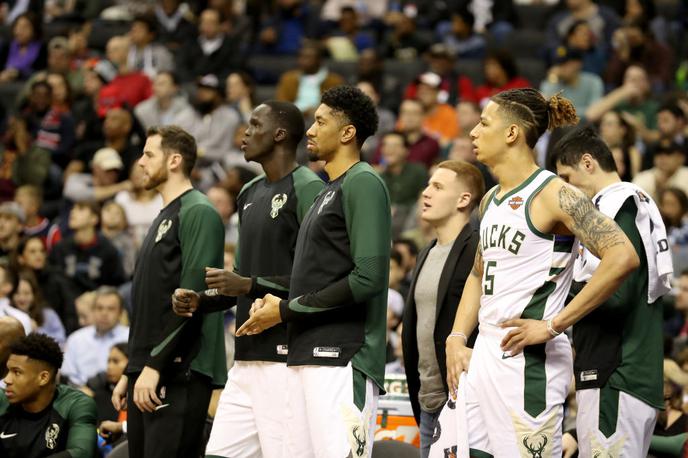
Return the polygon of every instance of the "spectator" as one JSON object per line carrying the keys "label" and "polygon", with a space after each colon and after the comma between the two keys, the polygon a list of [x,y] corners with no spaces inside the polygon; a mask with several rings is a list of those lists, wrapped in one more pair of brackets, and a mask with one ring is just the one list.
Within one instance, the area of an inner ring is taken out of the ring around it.
{"label": "spectator", "polygon": [[103,206],[101,210],[101,232],[115,247],[119,253],[125,276],[128,280],[132,276],[136,260],[137,249],[132,235],[129,229],[129,225],[123,207],[115,201],[108,201]]}
{"label": "spectator", "polygon": [[222,32],[220,14],[217,10],[205,9],[200,16],[198,39],[186,39],[177,59],[177,69],[183,82],[192,81],[207,74],[214,74],[223,81],[230,72],[238,69],[242,66],[241,57],[233,41]]}
{"label": "spectator", "polygon": [[449,27],[438,28],[438,37],[444,44],[452,54],[462,59],[479,59],[485,57],[486,43],[484,36],[474,32],[475,18],[468,8],[464,7],[452,12]]}
{"label": "spectator", "polygon": [[225,229],[225,244],[235,240],[235,234],[233,234],[236,229],[232,223],[231,218],[234,214],[236,210],[235,205],[235,200],[225,187],[217,185],[210,188],[206,193],[209,200],[215,208],[220,216]]}
{"label": "spectator", "polygon": [[654,167],[648,170],[641,172],[634,178],[633,182],[647,192],[653,200],[658,201],[659,195],[663,189],[670,187],[676,187],[688,194],[688,167],[685,166],[686,153],[684,147],[667,140],[660,143],[655,150],[654,155]]}
{"label": "spectator", "polygon": [[358,53],[366,49],[373,48],[375,45],[374,39],[370,33],[360,30],[359,24],[360,20],[356,9],[351,6],[344,6],[341,11],[337,26],[332,28],[325,42],[331,56],[336,60],[354,60],[358,57]]}
{"label": "spectator", "polygon": [[338,22],[344,7],[355,7],[361,16],[362,23],[367,23],[370,21],[381,21],[389,6],[387,0],[324,0],[321,15],[322,20],[329,22]]}
{"label": "spectator", "polygon": [[[664,384],[664,410],[658,413],[657,422],[655,426],[653,436],[666,437],[684,435],[688,430],[688,417],[683,411],[683,387],[665,379]],[[653,450],[652,455],[658,458],[667,458],[677,455],[669,454],[659,454]],[[681,442],[685,442],[685,436]]]}
{"label": "spectator", "polygon": [[[406,100],[401,103],[399,114],[398,129],[406,136],[409,146],[408,162],[411,162],[424,164],[427,168],[431,167],[435,160],[439,155],[440,147],[438,141],[424,133],[423,126],[423,118],[424,112],[423,105],[417,100]],[[374,163],[379,163],[381,158],[379,149],[374,159]]]}
{"label": "spectator", "polygon": [[198,80],[196,93],[192,105],[183,110],[173,119],[172,124],[178,125],[191,134],[196,140],[199,152],[199,159],[197,166],[205,169],[212,163],[218,163],[224,160],[226,155],[232,148],[232,144],[235,132],[240,122],[238,113],[223,103],[223,92],[217,76],[209,74]]}
{"label": "spectator", "polygon": [[643,67],[636,65],[630,65],[625,72],[623,85],[613,90],[589,107],[585,114],[585,118],[591,122],[597,122],[607,111],[616,110],[629,113],[637,118],[634,124],[641,123],[647,128],[652,130],[656,129],[658,104],[653,96],[647,72]]}
{"label": "spectator", "polygon": [[610,149],[615,160],[620,178],[624,181],[632,181],[636,175],[640,172],[642,159],[641,155],[635,145],[635,129],[624,118],[618,111],[609,111],[602,116],[600,123],[600,136]]}
{"label": "spectator", "polygon": [[20,117],[25,121],[31,140],[35,139],[42,123],[43,119],[50,109],[52,104],[52,88],[47,81],[40,80],[32,83],[27,103],[20,110]]}
{"label": "spectator", "polygon": [[77,390],[57,383],[57,375],[63,360],[62,351],[54,340],[42,334],[32,334],[21,339],[10,347],[10,354],[7,364],[9,371],[5,378],[6,390],[0,393],[0,427],[6,432],[9,425],[16,436],[10,440],[5,439],[0,442],[0,455],[30,458],[48,456],[93,457],[96,449],[96,406],[93,400]]}
{"label": "spectator", "polygon": [[579,51],[561,46],[557,48],[554,61],[548,72],[548,77],[540,84],[540,91],[548,98],[563,91],[563,96],[571,100],[577,112],[584,113],[591,104],[601,98],[604,92],[604,85],[600,77],[592,73],[582,71],[583,67],[583,56]]}
{"label": "spectator", "polygon": [[184,96],[180,93],[179,83],[176,77],[173,73],[166,71],[161,71],[155,77],[153,81],[153,96],[137,105],[134,110],[134,114],[144,129],[160,125],[169,125],[175,117],[189,106],[188,102]]}
{"label": "spectator", "polygon": [[413,60],[418,58],[429,48],[430,44],[427,39],[417,32],[417,25],[416,20],[418,15],[417,8],[413,5],[407,5],[402,12],[388,14],[387,25],[392,29],[387,34],[381,46],[381,55],[385,58],[391,58],[401,60]]}
{"label": "spectator", "polygon": [[9,262],[10,256],[16,249],[20,241],[26,216],[22,207],[15,202],[5,202],[0,205],[0,263],[7,265]]}
{"label": "spectator", "polygon": [[458,160],[467,162],[475,166],[481,173],[485,185],[485,189],[491,189],[498,184],[486,165],[478,161],[476,157],[471,138],[467,136],[463,136],[454,140],[448,154],[448,159],[453,160]]}
{"label": "spectator", "polygon": [[456,108],[459,124],[460,136],[468,137],[471,131],[480,121],[481,110],[477,103],[470,101],[462,101],[457,104]]}
{"label": "spectator", "polygon": [[45,47],[41,40],[40,25],[38,18],[33,12],[27,12],[17,16],[12,25],[12,40],[0,47],[0,68],[4,69],[0,73],[0,83],[5,83],[17,80],[26,80],[32,73],[45,67],[46,63],[46,54]]}
{"label": "spectator", "polygon": [[298,69],[285,72],[280,78],[276,91],[276,99],[293,103],[307,116],[311,116],[320,103],[321,94],[328,89],[343,84],[344,80],[340,75],[330,72],[322,63],[322,49],[317,42],[306,42],[299,51],[298,60]]}
{"label": "spectator", "polygon": [[608,64],[605,78],[607,83],[613,86],[621,84],[627,68],[631,65],[639,65],[646,69],[649,75],[651,85],[654,90],[662,90],[667,88],[672,80],[673,62],[673,53],[668,47],[655,40],[649,31],[647,19],[632,19],[614,32],[613,41],[614,51]]}
{"label": "spectator", "polygon": [[[109,76],[102,73],[102,66],[108,67],[110,65],[106,61],[102,61],[96,64],[92,63],[84,64],[84,87],[83,96],[75,101],[72,112],[75,120],[77,140],[79,142],[90,143],[96,141],[102,141],[102,128],[103,120],[97,112],[99,92],[105,84],[111,80]],[[111,76],[114,77],[114,71]]]}
{"label": "spectator", "polygon": [[564,45],[570,49],[574,49],[581,53],[583,57],[583,71],[602,76],[607,64],[607,51],[597,42],[589,24],[586,20],[575,20],[569,28],[564,41]]}
{"label": "spectator", "polygon": [[171,72],[174,68],[174,60],[172,55],[168,49],[163,45],[155,42],[157,34],[157,24],[154,18],[148,15],[140,15],[135,18],[132,24],[128,35],[131,43],[128,51],[127,64],[128,68],[134,71],[141,72],[153,80],[159,72]]}
{"label": "spectator", "polygon": [[30,270],[36,279],[41,297],[49,299],[51,308],[56,311],[67,333],[71,333],[80,326],[74,304],[77,295],[70,283],[62,272],[47,264],[47,255],[45,245],[38,236],[24,238],[20,241],[11,264],[15,271]]}
{"label": "spectator", "polygon": [[603,5],[598,5],[592,0],[566,0],[565,4],[566,9],[554,15],[549,21],[547,27],[547,43],[560,43],[573,23],[578,20],[585,20],[588,24],[593,35],[599,41],[596,43],[606,49],[612,44],[612,34],[620,25],[620,20],[617,14],[609,8]]}
{"label": "spectator", "polygon": [[71,112],[72,95],[69,83],[64,75],[60,73],[47,73],[46,80],[51,88],[52,99],[51,107],[42,120],[36,138],[34,146],[46,150],[50,155],[51,162],[57,164],[60,168],[64,169],[70,160],[73,147],[75,143],[75,122]]}
{"label": "spectator", "polygon": [[14,201],[23,209],[25,217],[25,222],[23,231],[23,235],[28,236],[35,236],[40,237],[46,243],[50,227],[50,221],[39,213],[43,202],[42,191],[40,188],[30,185],[24,185],[16,189]]}
{"label": "spectator", "polygon": [[154,11],[158,24],[159,40],[173,52],[177,53],[188,39],[198,35],[197,30],[191,19],[193,15],[189,9],[188,4],[180,1],[182,0],[157,0]]}
{"label": "spectator", "polygon": [[509,53],[501,50],[490,52],[484,61],[484,84],[477,87],[474,92],[472,100],[478,102],[482,107],[490,97],[504,90],[530,87],[530,83],[524,78],[518,75],[518,69],[515,61]]}
{"label": "spectator", "polygon": [[33,328],[29,315],[22,311],[11,306],[9,295],[11,293],[14,281],[14,274],[8,266],[0,264],[0,317],[12,317],[20,322],[26,335],[32,332]]}
{"label": "spectator", "polygon": [[[660,106],[657,112],[657,126],[655,130],[648,129],[645,124],[639,117],[628,114],[624,114],[625,121],[632,125],[637,131],[642,140],[647,144],[651,144],[657,142],[663,138],[670,139],[681,145],[688,146],[685,141],[686,116],[684,112],[676,102],[667,102]],[[644,165],[647,167],[651,166],[652,158],[652,154],[646,154],[644,158]]]}
{"label": "spectator", "polygon": [[6,364],[9,357],[10,348],[13,343],[25,336],[24,329],[20,321],[10,316],[0,316],[0,388],[4,389],[5,387],[4,382],[2,382],[7,373],[7,368]]}
{"label": "spectator", "polygon": [[69,227],[74,233],[57,244],[50,253],[49,258],[50,264],[63,271],[71,281],[78,294],[95,289],[102,285],[110,285],[117,286],[123,283],[125,279],[121,260],[116,248],[105,238],[96,231],[99,220],[99,209],[97,204],[93,202],[83,201],[76,202],[69,214]]}
{"label": "spectator", "polygon": [[[468,77],[457,72],[455,68],[455,62],[454,55],[446,45],[440,43],[432,45],[427,55],[429,62],[429,68],[430,72],[439,75],[441,79],[438,96],[439,102],[454,105],[460,101],[471,100],[474,90],[472,82]],[[406,88],[405,94],[405,98],[417,98],[418,87],[420,83],[420,78],[426,73],[422,73]]]}
{"label": "spectator", "polygon": [[441,102],[439,98],[441,81],[441,77],[434,73],[428,72],[420,75],[417,93],[417,98],[423,106],[424,111],[423,122],[423,128],[426,133],[436,139],[442,148],[446,148],[452,140],[458,136],[459,132],[459,124],[457,115],[455,110],[451,105]]}
{"label": "spectator", "polygon": [[401,85],[399,77],[391,72],[385,72],[383,60],[375,49],[366,49],[360,53],[357,65],[357,72],[355,82],[366,81],[370,82],[380,94],[381,103],[384,107],[393,111],[397,111],[401,98]]}
{"label": "spectator", "polygon": [[91,164],[91,173],[74,173],[69,175],[65,182],[64,189],[64,197],[74,202],[79,201],[89,201],[102,202],[114,197],[118,193],[123,190],[129,190],[133,187],[129,180],[118,182],[119,176],[124,167],[122,160],[118,152],[112,148],[106,147],[98,150],[93,157]]}
{"label": "spectator", "polygon": [[128,341],[129,327],[119,324],[123,309],[123,301],[116,289],[108,287],[101,287],[95,293],[94,324],[82,328],[69,335],[65,347],[64,363],[62,367],[62,374],[66,377],[75,385],[82,386],[92,377],[107,370],[108,355],[112,346],[120,342]]}
{"label": "spectator", "polygon": [[79,327],[83,328],[94,324],[95,304],[96,293],[92,291],[85,292],[77,297],[74,303],[75,309],[77,313]]}
{"label": "spectator", "polygon": [[400,233],[407,218],[412,212],[420,193],[427,184],[427,170],[421,165],[407,162],[408,152],[408,144],[403,132],[391,132],[383,136],[381,148],[383,163],[383,170],[381,175],[389,191],[392,210],[392,231],[395,236]]}
{"label": "spectator", "polygon": [[242,123],[247,125],[251,113],[255,107],[255,82],[249,74],[243,71],[232,72],[227,78],[225,87],[226,93],[226,102],[238,112]]}
{"label": "spectator", "polygon": [[143,177],[143,170],[137,163],[131,167],[129,179],[132,184],[131,190],[123,190],[116,194],[115,201],[123,208],[137,248],[140,247],[150,226],[159,212],[162,208],[162,197],[154,190],[146,190],[144,186]]}
{"label": "spectator", "polygon": [[370,82],[364,80],[358,82],[357,87],[371,99],[376,107],[378,118],[378,128],[376,133],[366,139],[361,149],[364,158],[368,160],[372,158],[376,149],[379,147],[382,136],[394,130],[396,120],[393,112],[385,107],[380,106],[380,95],[374,85]]}
{"label": "spectator", "polygon": [[132,109],[138,104],[152,95],[152,87],[150,79],[143,73],[129,67],[128,61],[129,57],[130,39],[125,36],[115,36],[108,41],[106,49],[107,57],[116,70],[114,77],[104,86],[100,90],[98,98],[98,114],[103,118],[111,108],[122,107]]}
{"label": "spectator", "polygon": [[261,29],[258,35],[258,51],[263,53],[278,54],[296,54],[299,50],[300,44],[307,38],[313,37],[313,29],[318,18],[312,13],[308,2],[301,0],[277,0],[272,14],[266,15],[261,25]]}
{"label": "spectator", "polygon": [[667,229],[669,246],[672,251],[672,257],[674,268],[674,272],[680,272],[688,267],[688,198],[685,192],[680,189],[673,187],[668,187],[661,191],[657,202]]}
{"label": "spectator", "polygon": [[658,41],[664,44],[669,43],[669,37],[672,33],[671,29],[671,25],[664,16],[658,15],[654,1],[650,0],[625,0],[623,6],[622,17],[625,23],[629,23],[638,20],[646,20],[649,24],[649,31]]}
{"label": "spectator", "polygon": [[26,313],[30,316],[32,323],[33,331],[44,334],[52,338],[62,347],[66,339],[65,329],[57,313],[45,303],[45,301],[41,294],[36,278],[31,270],[27,269],[23,269],[16,274],[11,297],[11,302],[14,307]]}
{"label": "spectator", "polygon": [[82,391],[89,396],[94,399],[97,407],[97,420],[98,424],[105,420],[113,421],[117,421],[119,417],[119,413],[114,409],[111,399],[113,390],[123,373],[128,361],[128,356],[127,341],[116,343],[112,346],[107,357],[107,362],[106,369],[89,378],[85,385],[81,387]]}

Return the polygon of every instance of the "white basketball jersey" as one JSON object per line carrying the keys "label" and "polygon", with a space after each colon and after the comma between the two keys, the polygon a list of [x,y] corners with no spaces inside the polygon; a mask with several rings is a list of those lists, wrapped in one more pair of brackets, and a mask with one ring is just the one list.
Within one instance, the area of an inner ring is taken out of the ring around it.
{"label": "white basketball jersey", "polygon": [[539,169],[519,186],[498,200],[499,187],[490,196],[480,226],[480,238],[483,260],[482,292],[479,319],[480,324],[498,325],[505,320],[518,318],[551,319],[563,308],[571,284],[574,261],[578,243],[574,236],[563,236],[541,233],[531,222],[529,211],[531,201],[555,175],[548,171]]}

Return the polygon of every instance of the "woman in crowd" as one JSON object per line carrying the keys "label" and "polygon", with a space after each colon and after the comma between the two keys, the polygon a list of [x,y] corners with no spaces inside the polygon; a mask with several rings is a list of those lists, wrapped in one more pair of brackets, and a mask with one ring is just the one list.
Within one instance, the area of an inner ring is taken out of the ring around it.
{"label": "woman in crowd", "polygon": [[17,273],[12,292],[10,297],[12,306],[25,312],[30,316],[33,324],[34,331],[48,335],[57,341],[62,347],[66,340],[65,328],[56,312],[45,303],[38,286],[36,278],[31,270],[27,269],[22,269]]}
{"label": "woman in crowd", "polygon": [[620,113],[615,111],[609,111],[602,116],[599,127],[600,135],[603,140],[611,150],[617,165],[617,170],[620,176],[623,181],[631,181],[641,168],[641,154],[635,146],[635,132],[632,126],[624,120]]}
{"label": "woman in crowd", "polygon": [[0,65],[3,69],[0,73],[0,83],[25,80],[33,73],[44,68],[46,64],[46,48],[40,37],[40,24],[36,15],[30,11],[18,16],[12,25],[12,40],[0,47]]}
{"label": "woman in crowd", "polygon": [[113,390],[123,373],[128,363],[128,357],[127,342],[122,342],[112,346],[109,352],[106,371],[98,374],[88,380],[86,385],[80,389],[95,400],[97,408],[97,421],[99,425],[104,420],[117,421],[119,418],[119,413],[114,409],[111,399]]}

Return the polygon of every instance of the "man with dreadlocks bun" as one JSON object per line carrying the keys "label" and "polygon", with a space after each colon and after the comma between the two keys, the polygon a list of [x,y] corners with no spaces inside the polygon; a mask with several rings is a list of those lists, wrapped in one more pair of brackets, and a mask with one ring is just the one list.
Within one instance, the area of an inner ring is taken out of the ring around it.
{"label": "man with dreadlocks bun", "polygon": [[[498,185],[486,194],[481,203],[480,241],[472,272],[466,283],[452,332],[447,340],[448,386],[453,395],[462,372],[467,371],[460,398],[465,400],[467,443],[459,439],[456,452],[465,454],[468,446],[472,457],[549,457],[561,456],[561,433],[564,402],[572,376],[572,350],[564,331],[610,296],[639,262],[632,245],[613,220],[601,214],[584,194],[536,164],[532,148],[546,130],[578,122],[571,101],[558,96],[546,99],[535,89],[517,89],[496,94],[483,110],[479,124],[470,132],[477,159],[488,166],[498,179]],[[571,281],[578,242],[577,238],[602,261],[585,288],[564,308]],[[479,324],[479,336],[472,351],[466,347],[466,339]]]}

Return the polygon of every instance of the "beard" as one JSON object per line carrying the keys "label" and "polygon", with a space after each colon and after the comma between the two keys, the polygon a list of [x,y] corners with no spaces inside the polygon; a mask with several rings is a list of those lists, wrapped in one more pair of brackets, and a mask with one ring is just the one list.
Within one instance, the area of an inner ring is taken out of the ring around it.
{"label": "beard", "polygon": [[154,190],[158,188],[162,184],[166,182],[168,178],[168,174],[167,170],[162,166],[158,171],[148,177],[148,179],[144,181],[144,189],[148,191]]}
{"label": "beard", "polygon": [[207,115],[211,113],[215,108],[215,102],[213,101],[198,101],[198,100],[193,103],[194,108],[202,115]]}

